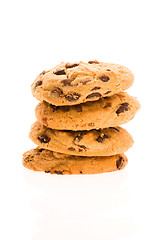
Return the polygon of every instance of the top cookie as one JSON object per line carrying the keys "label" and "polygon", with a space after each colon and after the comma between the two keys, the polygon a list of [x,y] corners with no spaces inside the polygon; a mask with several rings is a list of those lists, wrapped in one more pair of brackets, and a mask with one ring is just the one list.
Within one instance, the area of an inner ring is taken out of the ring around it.
{"label": "top cookie", "polygon": [[133,83],[134,77],[131,71],[125,67],[118,64],[98,62],[99,61],[90,61],[87,63],[82,62],[70,63],[62,63],[58,65],[50,70],[42,72],[35,80],[32,85],[32,93],[34,97],[41,101],[43,100],[57,106],[70,105],[74,105],[89,101],[93,101],[97,100],[102,97],[108,97],[125,90],[129,88]]}

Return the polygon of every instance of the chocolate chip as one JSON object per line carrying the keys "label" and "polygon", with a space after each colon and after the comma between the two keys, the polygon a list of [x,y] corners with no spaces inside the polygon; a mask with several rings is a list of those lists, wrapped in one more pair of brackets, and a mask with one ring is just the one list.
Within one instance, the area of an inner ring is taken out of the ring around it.
{"label": "chocolate chip", "polygon": [[59,98],[63,93],[61,89],[59,88],[55,88],[51,91],[51,95],[52,93],[55,97]]}
{"label": "chocolate chip", "polygon": [[72,109],[76,111],[77,112],[82,112],[82,106],[80,105],[74,105],[76,106],[72,106]]}
{"label": "chocolate chip", "polygon": [[50,106],[53,110],[53,112],[54,112],[59,109],[60,109],[60,107],[50,104]]}
{"label": "chocolate chip", "polygon": [[111,107],[111,103],[110,102],[106,103],[106,105],[104,107],[104,108]]}
{"label": "chocolate chip", "polygon": [[97,90],[101,88],[102,87],[94,87],[94,88],[90,90],[92,91]]}
{"label": "chocolate chip", "polygon": [[40,150],[39,148],[39,152],[41,152],[45,150],[46,149],[41,148]]}
{"label": "chocolate chip", "polygon": [[80,64],[73,63],[75,64],[66,64],[65,67],[67,68],[71,68],[76,67]]}
{"label": "chocolate chip", "polygon": [[46,135],[45,134],[40,136],[39,135],[38,140],[42,143],[48,143],[50,140],[50,138]]}
{"label": "chocolate chip", "polygon": [[110,69],[106,69],[106,71],[112,71]]}
{"label": "chocolate chip", "polygon": [[40,80],[35,83],[35,88],[42,85],[42,81]]}
{"label": "chocolate chip", "polygon": [[98,64],[100,63],[96,60],[92,60],[94,61],[88,61],[89,64]]}
{"label": "chocolate chip", "polygon": [[47,72],[45,70],[41,72],[40,75],[43,75]]}
{"label": "chocolate chip", "polygon": [[61,110],[64,112],[68,112],[70,109],[70,107],[68,106],[65,106],[61,107]]}
{"label": "chocolate chip", "polygon": [[73,94],[68,94],[65,96],[66,100],[70,102],[75,101],[77,101],[81,95],[77,93],[71,93]]}
{"label": "chocolate chip", "polygon": [[100,80],[104,82],[107,82],[111,79],[107,76],[103,75],[104,76],[99,77]]}
{"label": "chocolate chip", "polygon": [[75,148],[71,147],[69,147],[68,150],[71,151],[75,151]]}
{"label": "chocolate chip", "polygon": [[82,173],[84,172],[80,171],[81,174],[84,174]]}
{"label": "chocolate chip", "polygon": [[125,102],[121,104],[121,105],[116,112],[118,114],[122,113],[129,110],[128,105],[129,107],[129,103]]}
{"label": "chocolate chip", "polygon": [[53,171],[57,174],[62,175],[63,175],[63,172],[58,170]]}
{"label": "chocolate chip", "polygon": [[116,160],[116,166],[119,171],[122,167],[124,162],[124,160],[121,156],[120,158],[117,162]]}
{"label": "chocolate chip", "polygon": [[83,83],[81,84],[85,85],[92,80],[83,80],[79,83]]}
{"label": "chocolate chip", "polygon": [[93,93],[92,93],[87,96],[86,99],[97,97],[99,97],[97,98],[101,97],[101,94],[97,92]]}
{"label": "chocolate chip", "polygon": [[130,104],[126,102],[125,102],[121,104],[124,106],[128,106]]}
{"label": "chocolate chip", "polygon": [[30,162],[34,159],[30,157],[32,156],[30,155],[28,155],[25,159],[24,157],[24,161],[26,162]]}
{"label": "chocolate chip", "polygon": [[46,173],[50,173],[50,171],[48,170],[46,171],[44,172]]}
{"label": "chocolate chip", "polygon": [[62,86],[70,86],[72,81],[74,81],[74,79],[68,78],[63,80],[60,82],[64,85]]}
{"label": "chocolate chip", "polygon": [[108,92],[104,93],[105,95],[111,93],[111,91],[106,91]]}
{"label": "chocolate chip", "polygon": [[100,134],[96,140],[97,141],[101,143],[104,141],[102,140],[109,138],[109,136],[103,133],[101,135]]}
{"label": "chocolate chip", "polygon": [[77,145],[81,148],[86,149],[86,146],[82,145]]}
{"label": "chocolate chip", "polygon": [[118,132],[119,132],[119,129],[118,129],[114,127],[108,127],[115,130]]}
{"label": "chocolate chip", "polygon": [[37,150],[39,151],[35,154],[37,155],[41,155],[39,154],[45,150],[45,149],[42,148]]}
{"label": "chocolate chip", "polygon": [[83,138],[86,133],[87,132],[82,132],[80,133],[75,137],[74,141],[78,140],[76,141],[80,142],[82,138]]}
{"label": "chocolate chip", "polygon": [[62,70],[58,70],[55,72],[53,72],[54,74],[59,75],[65,75],[65,69],[60,69]]}

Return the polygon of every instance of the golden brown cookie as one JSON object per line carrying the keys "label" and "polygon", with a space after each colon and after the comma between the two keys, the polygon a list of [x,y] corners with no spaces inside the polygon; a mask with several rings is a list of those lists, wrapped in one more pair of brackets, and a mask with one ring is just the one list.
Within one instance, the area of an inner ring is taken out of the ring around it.
{"label": "golden brown cookie", "polygon": [[23,165],[27,168],[36,171],[44,171],[47,173],[64,175],[67,174],[95,174],[99,173],[110,172],[123,169],[127,164],[128,161],[126,156],[123,154],[119,154],[114,156],[102,157],[84,157],[68,155],[55,152],[39,148],[36,148],[24,153],[23,158]]}
{"label": "golden brown cookie", "polygon": [[122,152],[126,152],[133,144],[133,140],[130,134],[124,129],[120,127],[112,127],[98,130],[84,131],[65,131],[55,130],[47,128],[39,123],[40,122],[35,122],[31,127],[30,133],[30,137],[33,142],[42,148],[43,148],[58,152],[72,155],[87,156],[109,156],[118,154]]}
{"label": "golden brown cookie", "polygon": [[120,125],[125,123],[133,119],[136,113],[140,109],[140,105],[136,98],[131,96],[124,92],[117,94],[110,97],[100,99],[96,101],[92,102],[87,102],[82,104],[71,106],[58,106],[52,105],[46,102],[42,102],[38,104],[35,110],[36,117],[39,122],[44,125],[50,128],[60,130],[71,130],[75,131],[82,130],[87,130],[103,128],[112,127]]}
{"label": "golden brown cookie", "polygon": [[82,62],[74,63],[62,63],[58,65],[50,70],[42,72],[35,80],[32,85],[32,93],[34,97],[41,101],[45,100],[45,101],[57,106],[70,105],[74,105],[89,101],[93,101],[97,100],[102,97],[111,96],[127,89],[133,84],[134,77],[131,71],[125,67],[118,64],[98,62],[99,61],[90,61],[87,63]]}

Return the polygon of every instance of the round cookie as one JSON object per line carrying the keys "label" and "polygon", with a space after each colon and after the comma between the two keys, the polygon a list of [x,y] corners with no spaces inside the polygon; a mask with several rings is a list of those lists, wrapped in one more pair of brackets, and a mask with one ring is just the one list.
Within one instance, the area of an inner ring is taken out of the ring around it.
{"label": "round cookie", "polygon": [[29,136],[34,143],[43,148],[58,152],[72,155],[87,156],[109,156],[114,155],[125,152],[133,145],[133,140],[130,134],[124,129],[120,127],[112,127],[98,130],[84,131],[66,131],[54,130],[46,127],[42,125],[38,122],[35,122],[31,127],[30,134]]}
{"label": "round cookie", "polygon": [[104,128],[117,126],[125,123],[133,119],[136,113],[140,109],[140,105],[136,98],[130,96],[125,92],[121,92],[123,93],[116,94],[110,97],[100,99],[96,101],[92,102],[87,102],[82,104],[70,106],[58,106],[52,105],[46,102],[40,102],[37,106],[35,110],[36,117],[39,122],[44,125],[50,128],[60,130],[71,130],[75,131],[82,130],[87,130]]}
{"label": "round cookie", "polygon": [[23,154],[23,165],[27,168],[36,171],[44,171],[47,173],[63,175],[68,174],[95,174],[99,173],[110,172],[123,169],[127,164],[128,161],[126,156],[124,154],[120,154],[112,156],[104,157],[87,157],[75,156],[58,153],[51,151],[39,148],[37,148],[29,151]]}
{"label": "round cookie", "polygon": [[32,93],[34,97],[41,101],[45,100],[45,101],[57,106],[70,105],[74,105],[89,101],[93,101],[97,100],[102,97],[111,96],[127,89],[133,84],[134,77],[131,71],[125,67],[118,64],[98,62],[99,61],[90,61],[87,63],[82,62],[74,63],[62,63],[58,65],[50,70],[42,72],[35,80],[32,85]]}

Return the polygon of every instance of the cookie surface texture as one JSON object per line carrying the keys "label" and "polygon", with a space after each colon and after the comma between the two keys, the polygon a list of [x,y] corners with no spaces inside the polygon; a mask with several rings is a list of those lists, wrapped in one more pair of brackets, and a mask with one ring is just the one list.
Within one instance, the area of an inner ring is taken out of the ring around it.
{"label": "cookie surface texture", "polygon": [[94,101],[99,99],[102,97],[108,97],[125,90],[129,88],[133,83],[134,77],[131,71],[127,68],[118,64],[98,62],[96,61],[90,61],[87,63],[82,62],[68,63],[62,63],[51,69],[47,71],[43,71],[35,80],[32,85],[32,93],[34,97],[41,101],[45,100],[45,101],[57,106],[74,105],[89,101]]}
{"label": "cookie surface texture", "polygon": [[140,105],[136,98],[131,96],[124,92],[122,93],[116,94],[110,97],[100,99],[96,101],[91,102],[87,102],[82,104],[71,106],[58,106],[52,105],[46,102],[42,102],[38,104],[35,110],[36,117],[39,122],[44,125],[50,128],[60,130],[71,130],[75,131],[82,130],[87,130],[104,128],[117,126],[125,123],[133,119],[136,113],[140,109]]}
{"label": "cookie surface texture", "polygon": [[36,171],[43,171],[47,173],[62,175],[69,174],[81,174],[79,175],[86,174],[95,174],[99,173],[110,172],[123,169],[127,164],[128,161],[126,156],[123,154],[119,154],[114,156],[104,157],[86,157],[74,156],[58,153],[51,151],[39,148],[36,148],[24,153],[23,156],[23,165],[27,168]]}
{"label": "cookie surface texture", "polygon": [[38,122],[35,122],[31,127],[30,133],[30,137],[33,142],[42,148],[43,148],[57,152],[73,155],[86,156],[109,156],[114,155],[125,152],[133,145],[133,140],[131,136],[124,128],[118,127],[111,127],[103,129],[98,130],[84,131],[66,131],[54,130],[46,127],[42,125]]}

